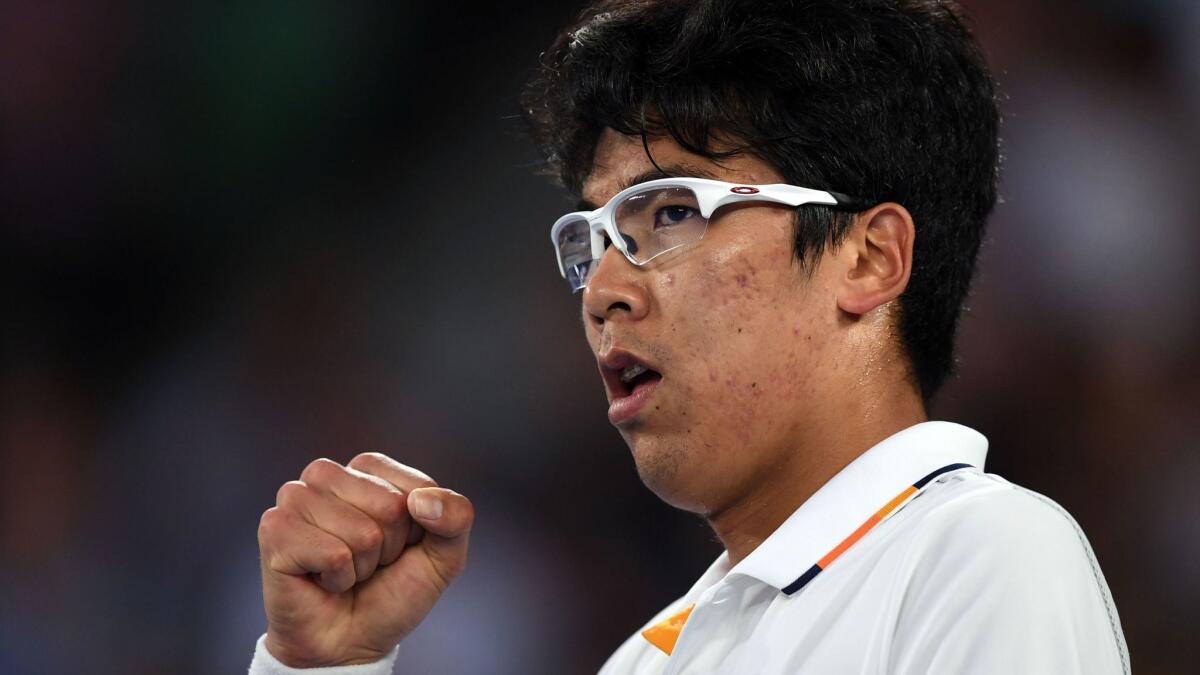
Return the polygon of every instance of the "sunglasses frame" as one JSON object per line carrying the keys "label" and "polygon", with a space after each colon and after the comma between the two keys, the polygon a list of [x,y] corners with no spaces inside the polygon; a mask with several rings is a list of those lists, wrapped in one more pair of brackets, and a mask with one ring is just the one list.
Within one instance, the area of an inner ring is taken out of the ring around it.
{"label": "sunglasses frame", "polygon": [[[795,207],[807,204],[825,205],[840,210],[858,212],[870,207],[864,201],[840,193],[784,184],[753,185],[690,177],[674,177],[653,180],[637,184],[619,192],[602,207],[593,211],[578,211],[563,215],[552,226],[550,234],[561,276],[569,281],[558,242],[560,233],[568,225],[582,220],[588,223],[591,239],[592,265],[597,264],[605,250],[605,235],[632,265],[641,267],[662,255],[693,242],[678,244],[663,250],[642,261],[637,261],[629,251],[624,237],[619,234],[615,220],[616,209],[627,199],[644,192],[667,188],[683,188],[693,191],[701,214],[708,221],[717,209],[730,204],[749,202],[762,202],[777,203]],[[587,284],[584,280],[581,285],[573,288],[573,293],[582,290]]]}

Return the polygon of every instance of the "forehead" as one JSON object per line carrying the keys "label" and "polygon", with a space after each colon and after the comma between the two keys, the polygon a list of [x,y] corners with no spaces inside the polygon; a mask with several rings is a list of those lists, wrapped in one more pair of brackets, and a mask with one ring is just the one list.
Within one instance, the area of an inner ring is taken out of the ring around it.
{"label": "forehead", "polygon": [[585,202],[598,206],[605,203],[620,191],[637,182],[636,178],[664,169],[668,175],[693,176],[750,184],[783,183],[782,177],[765,161],[745,153],[722,159],[719,163],[688,151],[666,136],[650,137],[644,145],[641,136],[621,134],[610,129],[605,129],[598,140],[594,153],[592,169],[584,181],[581,196]]}

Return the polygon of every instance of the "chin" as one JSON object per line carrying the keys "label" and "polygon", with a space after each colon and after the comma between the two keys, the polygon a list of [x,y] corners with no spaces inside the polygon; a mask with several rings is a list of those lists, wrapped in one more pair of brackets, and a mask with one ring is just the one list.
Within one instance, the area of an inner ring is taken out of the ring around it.
{"label": "chin", "polygon": [[670,442],[660,438],[632,437],[626,435],[626,441],[630,448],[639,477],[645,486],[666,503],[678,509],[703,514],[707,512],[711,496],[705,494],[701,486],[709,481],[703,480],[703,470],[712,468],[713,464],[697,456],[697,448],[683,444]]}

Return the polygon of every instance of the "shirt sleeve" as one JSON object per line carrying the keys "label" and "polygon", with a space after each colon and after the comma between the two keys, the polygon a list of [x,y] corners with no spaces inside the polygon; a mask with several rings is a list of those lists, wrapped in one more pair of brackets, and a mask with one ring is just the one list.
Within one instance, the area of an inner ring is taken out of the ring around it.
{"label": "shirt sleeve", "polygon": [[349,666],[325,667],[307,669],[293,668],[285,665],[276,659],[265,647],[265,634],[258,639],[248,675],[390,675],[397,657],[399,646],[393,649],[388,656],[381,660],[373,663]]}
{"label": "shirt sleeve", "polygon": [[1060,506],[1042,496],[1007,483],[941,515],[932,512],[909,553],[907,583],[902,588],[886,672],[896,675],[967,673],[982,674],[1127,675],[1130,671],[1128,653],[1114,604],[1092,550],[1078,525]]}

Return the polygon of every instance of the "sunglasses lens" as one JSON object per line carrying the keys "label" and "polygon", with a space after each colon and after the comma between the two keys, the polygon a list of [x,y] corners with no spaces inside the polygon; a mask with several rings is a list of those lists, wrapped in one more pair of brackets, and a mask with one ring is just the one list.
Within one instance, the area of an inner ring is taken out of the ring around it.
{"label": "sunglasses lens", "polygon": [[558,230],[555,241],[557,253],[561,262],[565,277],[573,292],[577,292],[585,286],[596,265],[592,255],[590,226],[585,219],[577,218],[563,224]]}
{"label": "sunglasses lens", "polygon": [[630,255],[639,262],[645,262],[665,251],[699,240],[706,231],[708,220],[702,216],[696,195],[691,189],[682,187],[663,187],[651,189],[628,196],[616,207],[615,217],[617,228],[624,238]]}

